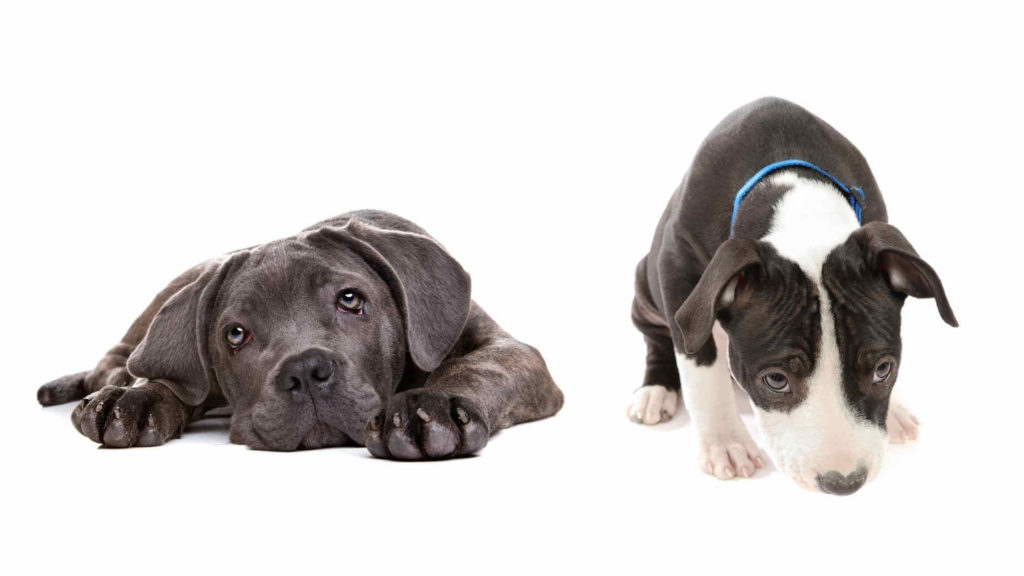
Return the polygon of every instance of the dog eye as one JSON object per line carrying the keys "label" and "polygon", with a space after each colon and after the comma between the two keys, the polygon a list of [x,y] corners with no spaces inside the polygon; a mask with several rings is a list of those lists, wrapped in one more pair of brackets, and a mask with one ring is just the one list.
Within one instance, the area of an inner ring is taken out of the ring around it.
{"label": "dog eye", "polygon": [[788,377],[785,373],[775,370],[777,371],[770,371],[762,376],[762,381],[767,388],[773,392],[778,393],[784,393],[789,391],[790,386]]}
{"label": "dog eye", "polygon": [[228,345],[234,353],[236,352],[250,339],[251,335],[245,328],[239,325],[234,325],[226,330],[225,335]]}
{"label": "dog eye", "polygon": [[878,384],[883,383],[889,379],[894,369],[894,361],[889,358],[885,358],[876,365],[874,372],[873,383]]}
{"label": "dog eye", "polygon": [[339,293],[336,304],[338,308],[350,313],[360,315],[363,313],[364,299],[359,293],[353,290],[344,290]]}

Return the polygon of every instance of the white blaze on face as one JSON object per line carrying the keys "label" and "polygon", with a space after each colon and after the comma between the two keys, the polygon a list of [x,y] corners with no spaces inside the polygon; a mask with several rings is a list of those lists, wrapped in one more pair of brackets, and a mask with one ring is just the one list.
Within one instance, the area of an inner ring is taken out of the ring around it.
{"label": "white blaze on face", "polygon": [[814,370],[808,379],[808,397],[790,412],[762,411],[755,404],[753,408],[769,454],[776,465],[807,488],[817,489],[817,475],[833,471],[846,475],[863,466],[867,468],[869,480],[877,474],[885,455],[886,435],[879,427],[856,416],[844,398],[841,361],[835,334],[835,322],[828,295],[821,283],[822,266],[828,254],[859,227],[856,216],[844,197],[833,188],[818,181],[800,178],[794,172],[783,172],[773,177],[775,183],[793,186],[777,204],[771,231],[762,240],[773,245],[780,255],[797,263],[817,287],[820,300],[821,340]]}

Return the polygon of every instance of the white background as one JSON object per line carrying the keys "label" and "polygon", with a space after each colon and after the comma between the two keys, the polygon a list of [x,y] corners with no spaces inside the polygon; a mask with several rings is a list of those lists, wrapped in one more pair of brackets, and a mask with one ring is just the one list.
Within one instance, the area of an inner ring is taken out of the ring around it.
{"label": "white background", "polygon": [[[930,4],[904,9],[892,3],[830,11],[827,4],[677,7],[644,4],[466,3],[50,2],[5,3],[0,11],[0,172],[4,380],[1,566],[4,573],[348,572],[353,573],[735,572],[748,569],[793,573],[957,569],[978,573],[1019,571],[1021,496],[1019,332],[1022,114],[1020,17],[976,1],[961,13]],[[904,312],[904,358],[897,390],[924,423],[919,443],[895,448],[878,480],[848,499],[808,493],[777,472],[721,483],[697,471],[693,431],[682,418],[653,430],[627,422],[624,407],[642,377],[645,348],[629,319],[634,266],[648,248],[657,219],[703,136],[730,110],[762,95],[780,95],[804,105],[846,134],[869,158],[896,224],[940,273],[962,328],[945,327],[931,301],[909,301]],[[90,368],[169,279],[202,258],[287,235],[323,218],[365,206],[395,211],[420,223],[440,239],[473,275],[475,298],[513,334],[541,349],[568,402],[557,418],[504,431],[476,459],[406,465],[372,459],[360,448],[287,454],[261,453],[227,443],[225,420],[194,426],[195,432],[158,449],[100,450],[72,429],[67,407],[40,409],[35,388],[53,377]]]}

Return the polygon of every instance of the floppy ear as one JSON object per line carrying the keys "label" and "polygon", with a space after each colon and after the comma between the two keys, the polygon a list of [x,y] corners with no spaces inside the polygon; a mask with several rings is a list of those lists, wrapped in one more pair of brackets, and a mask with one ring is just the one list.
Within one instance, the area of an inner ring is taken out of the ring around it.
{"label": "floppy ear", "polygon": [[165,385],[185,404],[195,406],[201,404],[209,393],[214,374],[210,362],[208,342],[208,320],[216,296],[232,264],[245,258],[248,254],[242,253],[220,262],[210,262],[196,280],[182,288],[165,302],[150,324],[146,335],[127,360],[128,373],[136,377],[157,381]]}
{"label": "floppy ear", "polygon": [[931,266],[921,258],[900,231],[894,226],[880,222],[873,222],[863,226],[855,233],[864,248],[869,269],[878,270],[883,274],[892,290],[918,298],[934,298],[941,316],[946,323],[954,327],[959,326],[946,296],[940,278]]}
{"label": "floppy ear", "polygon": [[710,337],[717,313],[733,303],[738,291],[744,287],[744,270],[749,267],[762,264],[754,241],[748,239],[732,238],[723,243],[718,249],[701,276],[698,283],[675,314],[674,319],[681,332],[683,340],[684,352],[689,355],[697,354]]}
{"label": "floppy ear", "polygon": [[420,233],[380,228],[354,219],[342,227],[323,228],[313,233],[347,245],[368,262],[388,285],[402,313],[410,355],[415,364],[424,371],[433,371],[446,357],[461,334],[468,318],[471,302],[471,283],[469,275],[449,253],[434,239]]}

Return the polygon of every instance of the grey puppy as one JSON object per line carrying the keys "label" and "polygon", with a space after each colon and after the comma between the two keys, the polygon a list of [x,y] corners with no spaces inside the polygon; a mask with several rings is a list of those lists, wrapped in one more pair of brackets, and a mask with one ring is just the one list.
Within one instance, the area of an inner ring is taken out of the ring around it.
{"label": "grey puppy", "polygon": [[389,213],[369,210],[353,212],[317,224],[292,237],[236,252],[197,265],[171,282],[92,371],[66,376],[40,387],[37,398],[43,406],[84,399],[72,414],[73,425],[86,437],[109,447],[156,446],[180,435],[186,426],[214,407],[231,406],[230,441],[269,451],[361,444],[377,457],[407,460],[436,459],[475,453],[501,428],[554,415],[564,400],[537,350],[508,336],[470,297],[470,277],[444,248],[417,225]]}
{"label": "grey puppy", "polygon": [[793,103],[770,97],[745,106],[728,115],[705,140],[657,226],[650,251],[637,267],[633,319],[648,344],[646,376],[627,413],[636,421],[653,425],[678,411],[680,390],[699,434],[699,468],[723,480],[750,475],[765,463],[734,407],[732,380],[746,390],[770,455],[779,468],[807,488],[835,494],[853,493],[879,472],[888,439],[896,443],[915,436],[918,422],[902,405],[890,401],[901,361],[900,314],[906,297],[934,298],[943,321],[958,325],[939,277],[895,227],[887,223],[886,206],[867,162],[853,144],[825,122]]}

